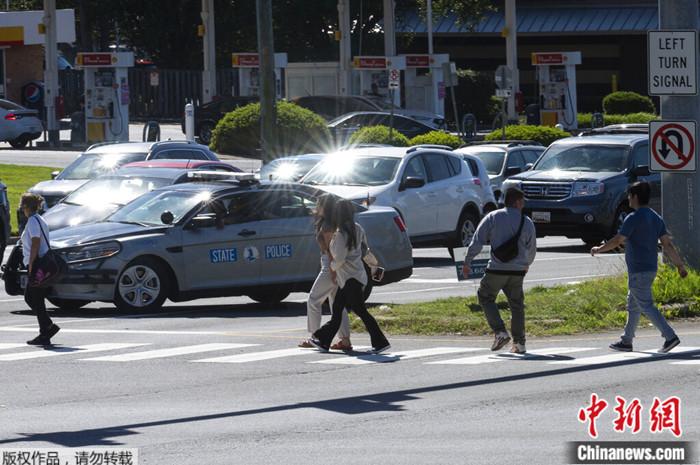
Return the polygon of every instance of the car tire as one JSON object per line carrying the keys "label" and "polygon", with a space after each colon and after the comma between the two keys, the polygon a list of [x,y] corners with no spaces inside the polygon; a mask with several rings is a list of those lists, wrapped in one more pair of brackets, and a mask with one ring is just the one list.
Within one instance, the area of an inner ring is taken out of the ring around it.
{"label": "car tire", "polygon": [[479,221],[478,217],[472,211],[465,211],[461,215],[456,232],[456,238],[453,246],[454,248],[467,247],[469,245],[478,225]]}
{"label": "car tire", "polygon": [[632,211],[626,204],[621,204],[616,211],[611,228],[609,235],[610,238],[614,237],[618,232],[624,220]]}
{"label": "car tire", "polygon": [[168,275],[166,267],[155,259],[147,257],[140,257],[130,262],[120,273],[115,286],[114,301],[119,310],[128,311],[154,311],[161,308],[168,294],[169,288],[167,279]]}
{"label": "car tire", "polygon": [[290,292],[285,290],[277,290],[279,291],[261,292],[255,292],[248,294],[249,298],[259,303],[264,304],[278,304],[282,301],[289,296]]}
{"label": "car tire", "polygon": [[210,122],[202,122],[199,127],[198,134],[199,139],[201,144],[209,145],[211,141],[212,132],[215,126]]}
{"label": "car tire", "polygon": [[20,149],[24,148],[27,144],[29,140],[25,137],[21,136],[17,138],[9,141],[10,145],[14,148],[16,149]]}
{"label": "car tire", "polygon": [[57,310],[64,311],[70,311],[79,309],[90,303],[90,301],[70,299],[54,298],[46,298]]}

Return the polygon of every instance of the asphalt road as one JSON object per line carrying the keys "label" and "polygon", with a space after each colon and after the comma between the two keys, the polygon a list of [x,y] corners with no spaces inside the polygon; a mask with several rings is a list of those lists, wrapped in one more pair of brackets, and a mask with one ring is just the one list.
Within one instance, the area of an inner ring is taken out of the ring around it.
{"label": "asphalt road", "polygon": [[[380,356],[318,352],[296,348],[296,342],[305,336],[305,311],[302,303],[276,308],[229,304],[173,307],[158,315],[121,315],[110,309],[75,312],[54,319],[63,328],[49,349],[24,346],[23,341],[34,336],[37,323],[21,302],[0,302],[0,366],[3,373],[0,396],[0,448],[119,447],[138,448],[142,464],[357,464],[565,464],[564,453],[567,441],[588,441],[587,426],[576,418],[580,408],[588,407],[592,392],[611,403],[597,422],[600,440],[677,440],[669,431],[650,434],[649,410],[655,397],[663,400],[676,395],[682,400],[681,423],[683,440],[697,442],[700,429],[700,407],[697,388],[700,365],[700,324],[676,326],[683,343],[669,357],[654,353],[662,338],[646,328],[638,334],[635,353],[621,354],[606,350],[618,332],[603,335],[529,339],[527,357],[490,353],[486,337],[391,337],[392,351]],[[644,407],[640,434],[613,432],[615,396],[639,399]],[[369,343],[365,334],[352,336],[357,350]]]}

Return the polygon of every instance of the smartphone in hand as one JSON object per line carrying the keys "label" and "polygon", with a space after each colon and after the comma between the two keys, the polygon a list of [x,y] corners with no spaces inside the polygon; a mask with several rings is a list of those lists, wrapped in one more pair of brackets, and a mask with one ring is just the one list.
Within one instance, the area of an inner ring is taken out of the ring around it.
{"label": "smartphone in hand", "polygon": [[381,267],[376,267],[378,268],[375,268],[372,274],[372,279],[377,282],[379,282],[383,279],[384,275],[385,269]]}

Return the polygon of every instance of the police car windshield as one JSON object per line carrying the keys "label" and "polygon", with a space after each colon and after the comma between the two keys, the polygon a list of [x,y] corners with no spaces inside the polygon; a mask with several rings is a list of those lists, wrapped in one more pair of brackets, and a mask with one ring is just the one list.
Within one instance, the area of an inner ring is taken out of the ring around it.
{"label": "police car windshield", "polygon": [[622,172],[627,168],[628,146],[617,146],[592,144],[590,145],[555,145],[548,148],[532,170],[551,170],[593,172]]}
{"label": "police car windshield", "polygon": [[383,157],[349,157],[339,154],[325,159],[317,165],[303,178],[302,182],[306,184],[319,185],[343,185],[376,186],[390,183],[393,179],[400,160],[399,158]]}
{"label": "police car windshield", "polygon": [[145,193],[170,183],[169,180],[162,178],[146,178],[124,177],[119,176],[117,177],[104,177],[90,181],[79,188],[65,198],[63,202],[67,204],[94,207],[110,204],[119,205],[124,205],[139,196]]}
{"label": "police car windshield", "polygon": [[484,152],[468,152],[472,155],[474,155],[481,159],[485,166],[486,170],[489,175],[497,175],[501,173],[505,155],[505,152],[499,151],[486,151]]}
{"label": "police car windshield", "polygon": [[94,154],[86,153],[78,158],[61,172],[57,178],[63,180],[70,180],[93,179],[103,175],[114,173],[121,165],[132,162],[145,160],[147,153],[109,154]]}
{"label": "police car windshield", "polygon": [[196,206],[210,197],[210,192],[153,191],[142,196],[120,209],[108,218],[109,222],[131,223],[147,225],[162,225],[161,216],[164,212],[169,211],[173,216],[173,224],[178,221]]}
{"label": "police car windshield", "polygon": [[318,159],[310,158],[300,159],[282,159],[273,161],[263,166],[260,172],[260,179],[265,180],[297,180],[305,174],[318,163]]}

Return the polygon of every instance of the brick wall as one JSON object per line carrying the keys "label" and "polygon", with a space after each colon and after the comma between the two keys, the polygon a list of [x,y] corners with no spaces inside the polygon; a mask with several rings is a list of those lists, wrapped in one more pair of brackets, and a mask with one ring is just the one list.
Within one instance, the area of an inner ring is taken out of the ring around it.
{"label": "brick wall", "polygon": [[6,89],[6,98],[10,100],[21,104],[21,87],[29,81],[43,81],[43,63],[44,57],[43,46],[39,45],[26,45],[24,46],[15,46],[5,49],[5,67],[6,77],[5,81]]}

